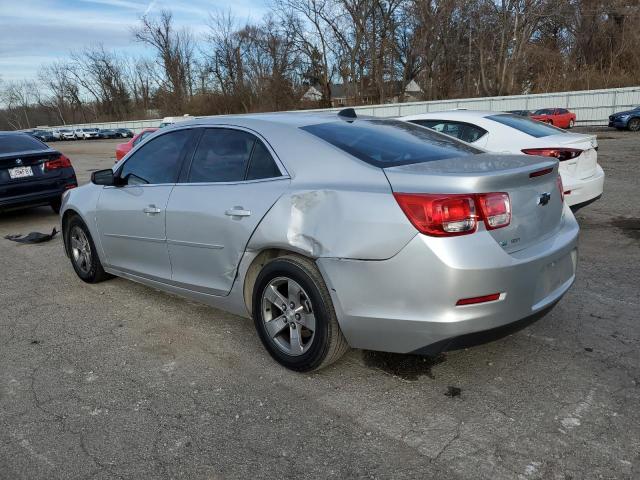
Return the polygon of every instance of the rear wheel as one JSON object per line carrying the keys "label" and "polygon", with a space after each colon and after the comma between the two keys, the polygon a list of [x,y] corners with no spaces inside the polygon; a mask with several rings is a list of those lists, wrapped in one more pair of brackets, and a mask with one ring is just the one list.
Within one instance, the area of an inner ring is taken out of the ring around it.
{"label": "rear wheel", "polygon": [[628,129],[633,132],[640,131],[640,118],[632,118],[628,123]]}
{"label": "rear wheel", "polygon": [[97,283],[110,278],[112,276],[105,272],[99,258],[93,241],[88,229],[80,217],[74,216],[69,222],[65,230],[64,240],[67,247],[73,268],[80,279],[88,283]]}
{"label": "rear wheel", "polygon": [[61,206],[61,198],[57,198],[59,199],[53,200],[50,204],[50,205],[53,211],[57,214],[60,212]]}
{"label": "rear wheel", "polygon": [[292,255],[274,259],[263,268],[256,281],[253,294],[253,314],[255,326],[263,344],[273,358],[287,368],[298,371],[307,371],[320,369],[338,360],[349,348],[338,324],[330,294],[315,264],[306,258]]}

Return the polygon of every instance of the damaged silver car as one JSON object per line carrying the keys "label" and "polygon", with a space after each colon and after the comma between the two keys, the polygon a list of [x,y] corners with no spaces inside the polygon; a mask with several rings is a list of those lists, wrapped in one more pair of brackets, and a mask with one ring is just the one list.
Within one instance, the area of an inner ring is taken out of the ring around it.
{"label": "damaged silver car", "polygon": [[340,113],[279,113],[193,119],[162,129],[140,144],[112,168],[92,173],[92,183],[66,192],[61,212],[65,249],[79,278],[92,283],[117,275],[254,319],[259,337],[270,354],[285,367],[300,371],[317,369],[334,362],[350,347],[394,352],[428,354],[463,347],[501,335],[525,325],[547,312],[570,287],[575,278],[578,225],[564,201],[557,160],[541,157],[490,154],[426,128],[393,120],[357,117],[351,108]]}

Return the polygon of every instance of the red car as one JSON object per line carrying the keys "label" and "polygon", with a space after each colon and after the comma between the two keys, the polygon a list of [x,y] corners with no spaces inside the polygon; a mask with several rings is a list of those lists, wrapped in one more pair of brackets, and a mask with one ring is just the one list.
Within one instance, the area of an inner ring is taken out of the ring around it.
{"label": "red car", "polygon": [[117,145],[116,150],[116,162],[120,160],[141,141],[152,133],[158,130],[158,128],[145,128],[139,133],[134,136],[128,142]]}
{"label": "red car", "polygon": [[569,111],[563,108],[555,108],[553,109],[544,109],[536,110],[530,117],[531,119],[541,121],[560,128],[570,129],[574,127],[576,120],[576,114]]}

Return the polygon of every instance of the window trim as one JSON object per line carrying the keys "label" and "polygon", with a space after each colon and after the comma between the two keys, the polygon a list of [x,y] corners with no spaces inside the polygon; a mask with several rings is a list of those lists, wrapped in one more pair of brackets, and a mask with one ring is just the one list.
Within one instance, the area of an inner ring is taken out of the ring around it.
{"label": "window trim", "polygon": [[[468,122],[456,120],[435,119],[427,118],[417,118],[419,119],[406,120],[409,122],[424,128],[428,128],[441,134],[449,136],[470,145],[484,138],[489,132],[489,131],[482,127],[478,125]],[[433,121],[440,122],[455,123],[472,127],[482,130],[484,133],[477,139],[472,142],[468,142],[452,135],[450,135],[444,132],[438,132],[432,128],[427,126],[414,123],[417,121]]]}
{"label": "window trim", "polygon": [[[226,124],[206,124],[202,125],[194,125],[194,129],[201,130],[196,134],[197,138],[194,142],[194,147],[191,152],[188,159],[185,159],[185,167],[178,179],[178,185],[183,186],[227,185],[246,184],[270,181],[276,181],[291,178],[289,174],[268,141],[258,132],[249,128],[236,125]],[[252,147],[242,180],[218,182],[190,182],[188,181],[193,161],[198,148],[204,133],[208,129],[217,129],[236,130],[245,132],[254,136],[257,140],[261,141],[271,156],[281,176],[248,180],[246,179],[249,167],[251,163],[253,152],[255,148],[255,143]]]}
{"label": "window trim", "polygon": [[[174,182],[164,183],[135,184],[133,185],[123,184],[105,188],[148,187],[174,185],[178,183],[182,175],[186,159],[189,153],[193,153],[192,139],[188,139],[187,146],[181,154],[179,161],[179,165],[178,174]],[[149,137],[136,145],[123,160],[121,164],[114,170],[114,177],[121,179],[120,175],[124,167],[135,155],[143,146],[147,144],[150,137]],[[163,136],[180,131],[185,131],[192,130],[191,135],[194,136],[193,125],[174,129],[163,132],[157,136],[153,136],[154,140]],[[156,132],[152,132],[154,135]]]}

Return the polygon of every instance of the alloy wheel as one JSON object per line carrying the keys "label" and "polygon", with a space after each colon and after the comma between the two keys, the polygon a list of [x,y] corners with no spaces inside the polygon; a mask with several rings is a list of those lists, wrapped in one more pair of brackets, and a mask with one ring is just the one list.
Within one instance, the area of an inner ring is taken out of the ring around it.
{"label": "alloy wheel", "polygon": [[277,277],[267,284],[261,295],[262,319],[270,341],[280,350],[289,355],[296,356],[301,355],[308,351],[312,344],[315,335],[316,321],[309,296],[298,283],[288,277]]}
{"label": "alloy wheel", "polygon": [[91,269],[92,259],[91,248],[87,237],[83,229],[76,225],[72,229],[70,235],[70,244],[73,261],[79,270],[84,274],[88,274]]}

